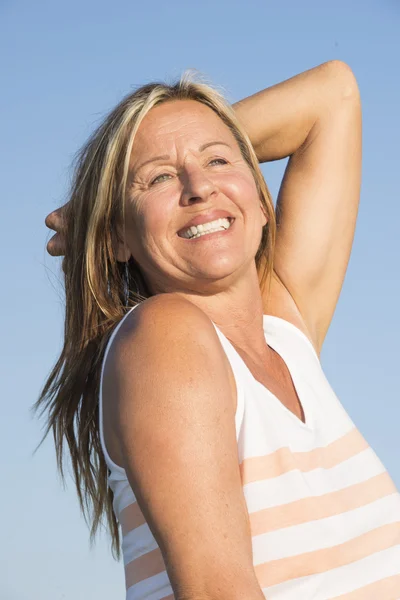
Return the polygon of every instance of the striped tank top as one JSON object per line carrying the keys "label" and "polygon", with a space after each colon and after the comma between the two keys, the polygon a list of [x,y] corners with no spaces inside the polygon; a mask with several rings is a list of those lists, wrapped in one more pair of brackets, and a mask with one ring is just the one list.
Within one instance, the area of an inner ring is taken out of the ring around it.
{"label": "striped tank top", "polygon": [[[260,586],[267,600],[400,600],[400,495],[383,464],[355,426],[326,379],[317,355],[309,339],[294,325],[278,317],[264,314],[264,329],[267,343],[280,355],[288,367],[305,415],[305,424],[280,402],[266,387],[256,380],[233,346],[214,323],[216,331],[233,370],[237,388],[236,430],[241,477],[251,528],[254,568]],[[100,386],[100,432],[102,448],[109,471],[108,483],[113,493],[114,512],[121,527],[126,586],[126,600],[173,600],[174,596],[160,549],[139,507],[124,470],[110,459],[105,446],[102,425],[102,403]],[[119,328],[119,324],[111,336],[104,356],[103,369],[109,348]]]}

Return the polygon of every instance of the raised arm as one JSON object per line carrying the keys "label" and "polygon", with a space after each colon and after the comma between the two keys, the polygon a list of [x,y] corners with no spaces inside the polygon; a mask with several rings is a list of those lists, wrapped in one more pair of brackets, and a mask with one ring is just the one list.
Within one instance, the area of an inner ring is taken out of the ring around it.
{"label": "raised arm", "polygon": [[253,570],[251,537],[248,516],[240,476],[236,439],[234,395],[225,356],[212,323],[201,310],[185,300],[162,294],[145,301],[130,315],[107,360],[105,388],[111,389],[115,413],[114,428],[120,441],[121,460],[141,510],[159,546],[177,600],[265,600]]}
{"label": "raised arm", "polygon": [[361,185],[361,103],[357,82],[349,66],[340,61],[333,60],[307,71],[249,97],[234,105],[235,111],[247,130],[260,162],[272,161],[290,156],[278,196],[276,211],[278,225],[274,268],[277,275],[295,301],[313,339],[316,349],[320,350],[335,310],[346,272],[354,236]]}

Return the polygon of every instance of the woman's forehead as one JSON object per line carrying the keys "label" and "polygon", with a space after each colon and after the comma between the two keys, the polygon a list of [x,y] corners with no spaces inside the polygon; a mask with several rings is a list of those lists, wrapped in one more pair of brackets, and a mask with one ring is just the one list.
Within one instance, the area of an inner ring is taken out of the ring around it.
{"label": "woman's forehead", "polygon": [[148,151],[154,151],[157,147],[161,150],[177,143],[193,142],[194,146],[203,144],[217,138],[229,143],[233,144],[235,140],[231,131],[218,115],[209,107],[202,103],[194,100],[173,100],[154,107],[144,118],[136,134],[132,150],[132,159],[135,160],[135,156],[141,156]]}

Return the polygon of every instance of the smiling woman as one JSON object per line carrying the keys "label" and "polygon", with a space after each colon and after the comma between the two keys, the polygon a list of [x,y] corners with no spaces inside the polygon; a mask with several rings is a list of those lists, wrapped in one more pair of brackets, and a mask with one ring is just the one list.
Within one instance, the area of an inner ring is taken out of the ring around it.
{"label": "smiling woman", "polygon": [[[236,137],[248,148],[245,157],[234,135],[234,121],[229,128],[213,109],[199,101],[178,98],[158,105],[146,114],[136,132],[130,158],[130,174],[124,214],[124,228],[117,254],[119,261],[128,261],[132,255],[149,283],[151,293],[197,291],[204,294],[210,286],[215,291],[219,285],[227,286],[227,277],[236,277],[237,264],[253,262],[262,241],[262,229],[266,224],[266,214],[273,219],[274,214],[271,199],[260,173],[256,158],[244,132],[236,129]],[[196,226],[213,222],[218,217],[228,217],[235,225],[202,237]],[[269,256],[269,269],[271,265],[272,249],[263,251],[263,255]],[[265,237],[264,244],[272,243],[271,235]],[[252,275],[254,282],[256,273],[254,268]],[[178,235],[183,229],[187,235]],[[192,240],[201,242],[193,246]],[[275,227],[274,219],[269,228]]]}
{"label": "smiling woman", "polygon": [[[247,98],[231,108],[213,88],[184,76],[176,85],[147,84],[124,99],[110,114],[81,151],[68,205],[45,220],[57,233],[47,248],[52,254],[65,254],[66,319],[64,347],[36,405],[48,411],[48,429],[53,429],[60,468],[65,440],[69,446],[81,509],[90,516],[92,537],[106,515],[116,555],[122,545],[128,600],[174,598],[178,600],[268,600],[388,598],[400,597],[400,496],[382,463],[354,425],[324,376],[318,356],[335,308],[351,251],[359,197],[361,166],[361,103],[355,77],[345,63],[330,61]],[[258,163],[290,156],[278,198],[276,214]]]}

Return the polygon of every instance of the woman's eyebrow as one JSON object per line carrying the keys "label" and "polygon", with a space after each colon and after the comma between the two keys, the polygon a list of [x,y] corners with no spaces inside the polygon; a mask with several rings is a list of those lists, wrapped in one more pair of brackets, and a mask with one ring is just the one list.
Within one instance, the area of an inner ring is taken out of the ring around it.
{"label": "woman's eyebrow", "polygon": [[[136,168],[132,169],[135,174],[146,165],[152,162],[155,162],[161,160],[167,160],[171,157],[168,155],[162,155],[154,157],[153,157],[147,160],[142,163]],[[199,147],[199,152],[202,152],[209,147],[215,145],[223,145],[229,147],[227,148],[231,148],[231,147],[228,143],[221,141],[212,141],[204,144]]]}
{"label": "woman's eyebrow", "polygon": [[202,152],[207,148],[214,145],[223,145],[229,147],[227,148],[231,148],[231,147],[228,143],[221,141],[213,141],[202,145],[199,149],[200,152]]}

